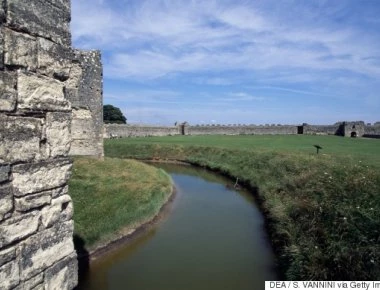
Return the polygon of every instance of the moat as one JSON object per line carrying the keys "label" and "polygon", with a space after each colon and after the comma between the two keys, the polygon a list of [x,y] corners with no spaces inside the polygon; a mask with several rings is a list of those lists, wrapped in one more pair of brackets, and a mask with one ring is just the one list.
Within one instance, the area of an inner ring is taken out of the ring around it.
{"label": "moat", "polygon": [[265,280],[276,280],[273,254],[264,230],[264,220],[256,205],[251,194],[245,191],[236,191],[229,188],[235,183],[205,170],[186,166],[170,165],[158,165],[171,175],[177,190],[177,194],[165,217],[161,221],[129,243],[91,263],[90,270],[85,277],[80,277],[81,283],[78,289],[166,289],[209,289],[263,289]]}

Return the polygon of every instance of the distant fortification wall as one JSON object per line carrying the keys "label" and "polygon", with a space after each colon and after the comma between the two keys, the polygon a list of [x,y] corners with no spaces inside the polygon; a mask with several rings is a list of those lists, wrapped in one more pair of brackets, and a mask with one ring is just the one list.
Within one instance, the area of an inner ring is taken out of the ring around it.
{"label": "distant fortification wall", "polygon": [[363,137],[376,138],[380,138],[380,122],[378,122],[372,125],[365,125],[364,128],[364,132]]}
{"label": "distant fortification wall", "polygon": [[[68,156],[71,144],[71,130],[76,134],[82,128],[82,133],[93,137],[80,138],[90,140],[98,140],[101,129],[100,114],[101,75],[100,58],[98,52],[82,52],[71,49],[70,21],[71,15],[70,0],[0,0],[0,196],[0,289],[73,289],[77,283],[77,262],[73,242],[73,207],[67,184],[71,171],[72,163]],[[101,155],[100,140],[90,152],[97,155]],[[83,126],[78,125],[82,119],[86,120]],[[72,108],[75,110],[72,124]],[[88,154],[82,147],[82,154]],[[78,152],[74,145],[73,152]]]}
{"label": "distant fortification wall", "polygon": [[306,124],[300,125],[282,125],[278,124],[266,125],[215,125],[201,125],[189,126],[186,122],[175,126],[159,126],[133,125],[105,124],[104,131],[104,138],[117,137],[136,137],[157,136],[180,135],[285,135],[294,134],[317,135],[334,135],[350,137],[363,137],[380,138],[380,122],[373,125],[365,125],[363,121],[356,121],[354,122],[338,122],[333,125],[310,125]]}
{"label": "distant fortification wall", "polygon": [[342,128],[340,123],[337,123],[333,125],[303,125],[303,134],[312,135],[339,135],[343,134]]}
{"label": "distant fortification wall", "polygon": [[290,134],[297,134],[297,126],[289,125],[263,125],[259,126],[253,125],[202,125],[198,126],[188,126],[186,131],[186,135],[261,135]]}
{"label": "distant fortification wall", "polygon": [[175,126],[143,126],[135,125],[113,124],[104,124],[104,138],[123,137],[139,137],[158,136],[162,136],[179,135],[179,128]]}

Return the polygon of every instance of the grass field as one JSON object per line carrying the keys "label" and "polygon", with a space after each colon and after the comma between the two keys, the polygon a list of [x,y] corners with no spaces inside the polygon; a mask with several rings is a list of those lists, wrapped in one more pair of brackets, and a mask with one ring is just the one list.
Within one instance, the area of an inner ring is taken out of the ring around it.
{"label": "grass field", "polygon": [[81,238],[85,244],[87,251],[91,251],[98,246],[105,243],[122,234],[120,231],[127,231],[153,218],[167,200],[172,190],[172,183],[170,178],[164,171],[133,160],[124,160],[107,158],[103,161],[90,158],[79,157],[75,158],[72,177],[69,184],[69,189],[74,205],[75,234]]}
{"label": "grass field", "polygon": [[293,135],[249,135],[233,136],[219,135],[217,136],[174,136],[162,137],[132,138],[116,140],[106,140],[106,144],[112,144],[112,147],[106,146],[106,155],[111,154],[111,151],[118,146],[123,146],[124,143],[129,145],[136,144],[149,144],[193,146],[201,146],[223,148],[231,149],[263,151],[272,151],[293,153],[314,154],[317,149],[312,145],[319,145],[324,148],[319,152],[326,155],[364,161],[365,163],[378,166],[380,167],[380,139],[343,138],[338,136]]}
{"label": "grass field", "polygon": [[[175,136],[171,137],[155,137],[105,140],[105,155],[113,157],[147,159],[153,158],[181,160],[209,168],[239,179],[253,190],[266,217],[270,237],[277,255],[280,269],[285,279],[302,280],[379,280],[380,274],[380,140],[364,139],[354,139],[331,136]],[[320,154],[316,155],[315,143],[323,147]]]}

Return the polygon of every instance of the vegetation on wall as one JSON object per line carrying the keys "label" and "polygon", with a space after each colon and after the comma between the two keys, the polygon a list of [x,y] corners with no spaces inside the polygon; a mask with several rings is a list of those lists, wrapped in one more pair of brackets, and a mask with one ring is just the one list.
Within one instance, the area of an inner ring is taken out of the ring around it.
{"label": "vegetation on wall", "polygon": [[109,105],[103,105],[103,117],[104,123],[111,123],[122,124],[126,124],[126,118],[123,114],[120,109],[112,105],[107,104]]}
{"label": "vegetation on wall", "polygon": [[[106,155],[123,158],[156,159],[172,159],[185,161],[212,169],[232,177],[237,177],[254,192],[266,217],[269,234],[278,258],[278,263],[284,278],[295,280],[377,280],[380,276],[380,170],[379,140],[363,140],[334,137],[308,136],[184,136],[186,137],[161,137],[107,140],[105,144]],[[323,152],[316,154],[313,144],[319,143],[323,147]]]}

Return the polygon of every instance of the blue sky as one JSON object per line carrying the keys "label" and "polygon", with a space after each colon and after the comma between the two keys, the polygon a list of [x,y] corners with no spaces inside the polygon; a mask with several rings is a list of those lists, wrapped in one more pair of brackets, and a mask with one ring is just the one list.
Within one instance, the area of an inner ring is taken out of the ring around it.
{"label": "blue sky", "polygon": [[313,1],[283,0],[110,0],[73,0],[72,5],[72,32],[73,44],[76,48],[101,50],[104,69],[104,103],[120,107],[130,123],[144,123],[160,125],[172,124],[177,121],[187,121],[191,124],[263,124],[267,123],[296,124],[305,122],[313,124],[328,124],[344,120],[380,121],[380,0],[318,0]]}

